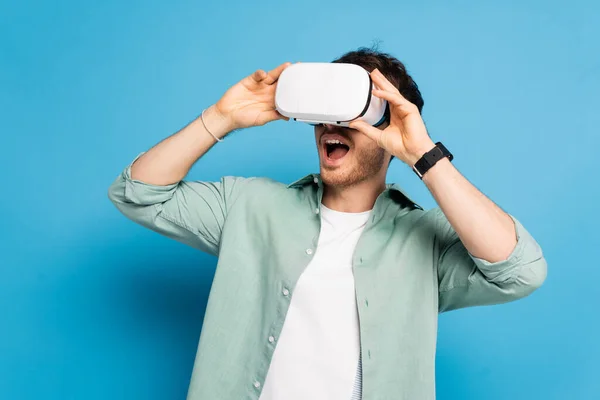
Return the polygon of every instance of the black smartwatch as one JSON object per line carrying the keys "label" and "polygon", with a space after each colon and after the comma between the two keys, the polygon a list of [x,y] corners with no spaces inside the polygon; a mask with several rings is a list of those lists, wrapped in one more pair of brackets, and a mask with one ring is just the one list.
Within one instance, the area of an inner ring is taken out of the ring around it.
{"label": "black smartwatch", "polygon": [[431,150],[426,153],[417,161],[413,167],[413,170],[417,175],[422,180],[423,175],[431,168],[440,160],[446,157],[451,161],[453,160],[453,156],[441,142],[437,142],[435,147]]}

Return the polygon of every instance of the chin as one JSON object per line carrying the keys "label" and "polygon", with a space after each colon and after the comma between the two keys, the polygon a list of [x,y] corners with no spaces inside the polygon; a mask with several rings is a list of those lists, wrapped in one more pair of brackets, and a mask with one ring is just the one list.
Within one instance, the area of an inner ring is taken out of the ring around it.
{"label": "chin", "polygon": [[320,170],[321,178],[324,184],[331,186],[346,186],[351,185],[356,178],[353,173],[353,169],[349,166],[342,166],[332,167],[325,165],[322,162]]}

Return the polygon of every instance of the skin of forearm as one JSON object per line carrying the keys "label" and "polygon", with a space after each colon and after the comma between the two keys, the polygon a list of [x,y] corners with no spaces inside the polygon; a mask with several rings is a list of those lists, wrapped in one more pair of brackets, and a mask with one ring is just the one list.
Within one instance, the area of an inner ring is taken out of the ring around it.
{"label": "skin of forearm", "polygon": [[473,185],[446,159],[441,160],[423,176],[423,180],[441,209],[467,249],[472,255],[492,263],[506,260],[515,248],[517,241],[515,225],[510,216],[482,193]]}
{"label": "skin of forearm", "polygon": [[207,129],[218,138],[222,138],[230,132],[229,124],[218,112],[213,104],[204,113],[204,125],[200,116],[179,131],[160,142],[137,159],[131,168],[131,178],[146,183],[156,185],[167,185],[181,181],[188,173],[196,161],[204,155],[216,142],[215,138],[211,135]]}

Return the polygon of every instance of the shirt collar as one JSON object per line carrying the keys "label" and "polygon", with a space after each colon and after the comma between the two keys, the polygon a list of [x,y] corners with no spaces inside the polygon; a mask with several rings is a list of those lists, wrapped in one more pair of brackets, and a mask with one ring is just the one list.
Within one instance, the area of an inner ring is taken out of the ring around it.
{"label": "shirt collar", "polygon": [[[288,188],[297,188],[305,186],[309,184],[317,184],[322,187],[322,183],[320,174],[314,173],[305,176],[288,185]],[[398,184],[394,183],[392,184],[386,184],[386,190],[396,192],[402,196],[417,208],[422,209],[422,207],[412,200],[403,190]],[[394,199],[394,196],[391,197]]]}

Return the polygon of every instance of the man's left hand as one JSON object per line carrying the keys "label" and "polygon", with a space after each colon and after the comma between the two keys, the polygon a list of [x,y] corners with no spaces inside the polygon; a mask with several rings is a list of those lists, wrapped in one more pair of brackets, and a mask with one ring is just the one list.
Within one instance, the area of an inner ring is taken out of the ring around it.
{"label": "man's left hand", "polygon": [[390,112],[390,121],[388,126],[382,130],[372,126],[361,120],[352,121],[349,125],[350,128],[358,130],[373,140],[381,147],[407,164],[411,167],[427,152],[436,146],[429,136],[422,118],[416,105],[408,101],[399,91],[379,70],[375,69],[370,74],[373,81],[378,89],[374,89],[372,93],[377,97],[388,101]]}

